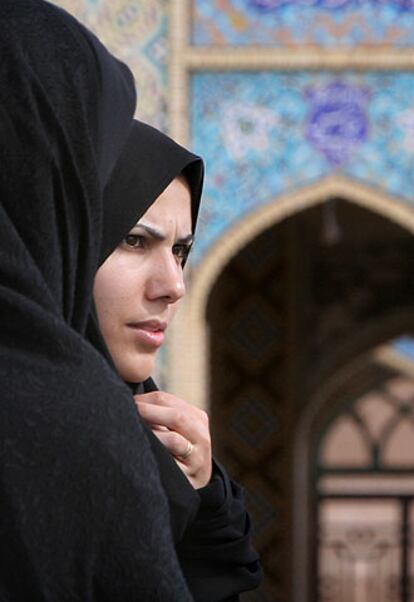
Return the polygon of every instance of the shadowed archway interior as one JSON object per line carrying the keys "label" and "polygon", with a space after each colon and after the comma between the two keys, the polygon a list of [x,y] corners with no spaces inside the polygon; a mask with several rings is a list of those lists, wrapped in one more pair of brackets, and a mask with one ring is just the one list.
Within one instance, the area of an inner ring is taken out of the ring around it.
{"label": "shadowed archway interior", "polygon": [[[334,198],[324,204],[308,209],[266,230],[244,248],[225,268],[212,289],[207,310],[211,341],[210,354],[210,377],[212,429],[218,457],[225,462],[234,477],[244,484],[256,528],[256,542],[262,556],[266,579],[261,591],[247,594],[243,600],[274,602],[290,602],[293,598],[293,503],[294,479],[293,450],[297,424],[309,401],[321,386],[348,362],[402,332],[396,322],[394,329],[381,329],[381,323],[392,314],[409,311],[414,298],[414,241],[410,233],[380,216],[340,198]],[[306,575],[295,575],[295,579],[305,579]],[[309,440],[310,453],[315,448]]]}

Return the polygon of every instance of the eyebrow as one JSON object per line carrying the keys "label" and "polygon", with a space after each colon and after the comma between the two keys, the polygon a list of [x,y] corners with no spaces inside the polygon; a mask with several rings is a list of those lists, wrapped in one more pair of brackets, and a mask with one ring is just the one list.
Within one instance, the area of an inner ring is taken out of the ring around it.
{"label": "eyebrow", "polygon": [[[166,239],[166,235],[161,231],[154,227],[140,222],[136,223],[136,227],[139,227],[145,230],[150,236],[159,241],[163,241]],[[194,241],[194,237],[193,233],[188,235],[180,238],[175,241],[175,244],[192,244]]]}

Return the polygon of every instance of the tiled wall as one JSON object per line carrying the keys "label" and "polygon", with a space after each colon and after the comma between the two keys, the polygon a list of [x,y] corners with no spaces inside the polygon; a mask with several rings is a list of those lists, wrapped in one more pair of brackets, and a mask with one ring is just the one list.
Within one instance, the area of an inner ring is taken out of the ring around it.
{"label": "tiled wall", "polygon": [[195,16],[192,37],[196,45],[248,45],[252,44],[284,46],[292,46],[316,44],[324,47],[357,45],[362,44],[381,46],[387,45],[410,46],[414,41],[414,2],[409,0],[193,0]]}
{"label": "tiled wall", "polygon": [[192,128],[195,150],[204,156],[207,164],[207,177],[197,248],[198,258],[216,241],[235,220],[281,194],[298,187],[310,184],[327,175],[340,174],[380,189],[409,203],[414,199],[414,73],[329,73],[234,72],[230,73],[201,73],[192,78]]}

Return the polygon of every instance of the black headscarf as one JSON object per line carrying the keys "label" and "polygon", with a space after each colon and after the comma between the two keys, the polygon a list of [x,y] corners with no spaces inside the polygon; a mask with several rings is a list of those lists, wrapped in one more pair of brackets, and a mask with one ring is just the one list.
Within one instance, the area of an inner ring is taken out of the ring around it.
{"label": "black headscarf", "polygon": [[201,196],[203,177],[203,163],[201,159],[158,130],[142,122],[134,120],[130,133],[104,194],[104,209],[103,236],[100,260],[101,264],[106,258],[120,243],[123,238],[165,189],[173,179],[181,174],[185,177],[190,187],[193,231],[195,230]]}
{"label": "black headscarf", "polygon": [[151,600],[184,602],[190,600],[172,545],[165,498],[160,484],[158,472],[129,391],[84,337],[101,245],[102,215],[102,192],[128,134],[136,99],[131,73],[105,50],[96,38],[65,12],[41,0],[0,0],[0,332],[0,600],[5,601],[112,601]]}
{"label": "black headscarf", "polygon": [[[104,209],[103,236],[100,259],[101,264],[120,243],[125,236],[175,177],[183,175],[188,183],[191,195],[192,227],[194,233],[196,225],[201,196],[204,171],[204,166],[201,159],[156,129],[146,124],[135,120],[122,153],[116,165],[104,194]],[[166,491],[170,508],[172,532],[176,542],[180,540],[186,528],[197,512],[199,501],[198,497],[182,472],[178,469],[172,456],[153,434],[149,428],[144,424],[147,435],[160,472],[161,480]],[[88,338],[115,369],[110,355],[97,324],[96,312],[93,310],[88,328]],[[156,390],[156,385],[150,377],[143,383],[129,383],[131,390],[138,393]]]}
{"label": "black headscarf", "polygon": [[[103,234],[99,262],[100,266],[120,243],[125,236],[172,181],[175,177],[183,175],[189,185],[191,196],[192,230],[194,234],[200,204],[204,172],[203,160],[177,143],[165,134],[145,123],[133,119],[127,140],[104,192],[103,205]],[[98,326],[96,311],[93,307],[87,329],[87,337],[114,368],[113,362]],[[147,387],[154,388],[153,382],[149,378]],[[130,383],[132,388],[139,383]]]}

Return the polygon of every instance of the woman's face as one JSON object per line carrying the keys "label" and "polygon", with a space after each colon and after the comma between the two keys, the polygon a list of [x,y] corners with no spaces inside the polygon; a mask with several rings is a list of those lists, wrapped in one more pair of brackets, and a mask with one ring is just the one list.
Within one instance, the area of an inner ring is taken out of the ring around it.
{"label": "woman's face", "polygon": [[116,249],[101,266],[95,278],[94,295],[100,328],[120,376],[127,382],[141,382],[150,376],[153,370],[156,352],[164,341],[164,332],[175,312],[178,302],[185,293],[182,265],[188,254],[192,241],[191,201],[190,190],[184,178],[177,176],[151,206]]}

